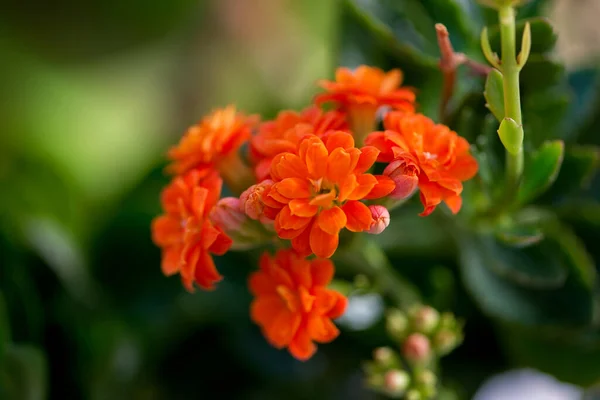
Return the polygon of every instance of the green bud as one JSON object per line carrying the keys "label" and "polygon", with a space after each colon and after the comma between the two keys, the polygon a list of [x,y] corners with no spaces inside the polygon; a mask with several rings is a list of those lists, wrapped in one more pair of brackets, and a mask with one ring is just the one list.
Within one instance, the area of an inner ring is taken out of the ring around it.
{"label": "green bud", "polygon": [[509,118],[504,118],[501,122],[498,132],[500,139],[507,151],[513,155],[517,154],[521,151],[522,147],[524,134],[522,125],[517,124],[513,119]]}
{"label": "green bud", "polygon": [[487,108],[491,111],[498,121],[502,121],[505,115],[504,102],[503,76],[501,72],[496,69],[492,69],[488,74],[485,85],[484,93]]}
{"label": "green bud", "polygon": [[496,68],[496,69],[500,69],[500,60],[497,53],[493,52],[490,44],[488,34],[487,27],[484,27],[481,34],[480,38],[482,50],[484,55],[490,64]]}
{"label": "green bud", "polygon": [[418,372],[415,377],[416,384],[422,387],[426,388],[435,387],[435,386],[437,382],[437,378],[436,376],[432,371],[428,369],[424,369],[424,370]]}
{"label": "green bud", "polygon": [[408,319],[404,313],[398,309],[391,309],[387,312],[386,319],[386,327],[389,335],[398,340],[402,340],[406,336],[408,329],[409,324]]}
{"label": "green bud", "polygon": [[368,375],[366,378],[365,382],[367,386],[373,389],[380,389],[384,387],[385,379],[384,381],[384,376],[380,374],[376,374],[372,375]]}
{"label": "green bud", "polygon": [[423,306],[414,312],[412,319],[412,325],[415,331],[420,332],[426,334],[430,334],[437,328],[440,318],[439,312],[433,308],[429,306]]}
{"label": "green bud", "polygon": [[410,389],[406,394],[405,399],[408,400],[422,400],[423,398],[423,397],[419,391],[415,389]]}
{"label": "green bud", "polygon": [[376,362],[380,365],[385,366],[389,366],[393,364],[396,358],[394,352],[391,348],[387,347],[378,347],[373,352],[373,357]]}
{"label": "green bud", "polygon": [[451,331],[447,330],[441,330],[434,336],[432,345],[436,353],[441,356],[450,353],[453,349],[457,347],[461,340],[459,336],[455,333]]}

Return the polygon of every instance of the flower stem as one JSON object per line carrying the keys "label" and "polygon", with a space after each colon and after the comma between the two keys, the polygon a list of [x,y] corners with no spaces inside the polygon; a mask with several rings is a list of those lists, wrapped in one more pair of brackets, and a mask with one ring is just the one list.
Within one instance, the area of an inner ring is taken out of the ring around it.
{"label": "flower stem", "polygon": [[[519,77],[520,68],[517,63],[516,53],[515,22],[515,11],[511,4],[504,5],[499,8],[499,18],[500,26],[502,59],[501,65],[503,77],[505,117],[513,119],[518,125],[522,125],[521,104],[520,98]],[[515,155],[506,150],[506,181],[505,196],[508,201],[512,201],[520,183],[523,172],[523,144]]]}

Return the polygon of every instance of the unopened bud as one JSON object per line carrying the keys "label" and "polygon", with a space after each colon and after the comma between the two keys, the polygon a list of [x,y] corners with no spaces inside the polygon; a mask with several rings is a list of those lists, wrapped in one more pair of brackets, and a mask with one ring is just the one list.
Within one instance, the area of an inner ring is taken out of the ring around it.
{"label": "unopened bud", "polygon": [[405,397],[406,400],[420,400],[423,398],[421,394],[418,390],[414,389],[410,389],[406,394]]}
{"label": "unopened bud", "polygon": [[408,326],[408,320],[405,314],[401,311],[397,309],[392,309],[387,312],[386,325],[387,330],[390,335],[397,339],[402,339],[406,335]]}
{"label": "unopened bud", "polygon": [[238,198],[230,197],[226,197],[219,200],[215,206],[211,211],[210,216],[210,220],[216,225],[226,232],[234,231],[238,231],[242,225],[247,220],[247,216],[240,210],[240,201]]}
{"label": "unopened bud", "polygon": [[451,331],[445,330],[441,330],[434,336],[433,341],[433,346],[435,351],[440,355],[445,355],[451,352],[455,348],[457,347],[460,342],[460,337],[455,333]]}
{"label": "unopened bud", "polygon": [[374,389],[380,389],[384,386],[385,382],[384,376],[380,374],[375,374],[371,375],[368,375],[366,379],[366,385]]}
{"label": "unopened bud", "polygon": [[390,222],[390,215],[388,210],[384,206],[378,205],[370,205],[369,208],[372,214],[373,222],[368,232],[372,234],[379,234],[385,230],[388,226]]}
{"label": "unopened bud", "polygon": [[416,363],[421,363],[427,361],[430,357],[431,352],[430,349],[430,342],[427,337],[420,333],[413,333],[406,339],[402,347],[402,353],[407,360]]}
{"label": "unopened bud", "polygon": [[387,347],[378,347],[380,348],[376,348],[373,352],[373,357],[376,362],[382,365],[389,365],[393,363],[395,357],[394,356],[394,352],[391,348]]}
{"label": "unopened bud", "polygon": [[270,180],[265,180],[257,184],[251,186],[240,195],[240,209],[249,217],[254,220],[257,220],[266,225],[270,224],[273,222],[263,214],[265,205],[262,201],[262,196],[267,187],[274,183]]}
{"label": "unopened bud", "polygon": [[413,194],[418,186],[418,168],[414,162],[405,158],[400,158],[391,162],[384,170],[383,174],[391,178],[395,182],[396,186],[394,190],[389,195],[390,198],[397,200],[401,200],[406,199]]}
{"label": "unopened bud", "polygon": [[387,372],[384,377],[384,386],[387,392],[393,395],[399,395],[403,393],[408,387],[410,383],[410,378],[407,372],[396,369],[392,369]]}
{"label": "unopened bud", "polygon": [[428,368],[417,373],[415,377],[415,380],[418,385],[428,388],[431,388],[435,386],[437,382],[437,378],[435,374],[430,370]]}
{"label": "unopened bud", "polygon": [[423,306],[416,310],[413,316],[412,323],[415,330],[416,331],[426,334],[430,334],[437,328],[440,318],[439,312],[433,308],[429,306]]}

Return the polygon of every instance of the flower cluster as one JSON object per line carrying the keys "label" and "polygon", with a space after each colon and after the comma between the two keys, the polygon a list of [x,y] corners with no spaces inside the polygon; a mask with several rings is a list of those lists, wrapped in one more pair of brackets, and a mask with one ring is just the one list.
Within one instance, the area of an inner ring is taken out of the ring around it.
{"label": "flower cluster", "polygon": [[[209,290],[222,278],[213,261],[213,255],[222,255],[231,249],[241,249],[268,243],[279,248],[274,255],[263,254],[259,271],[251,275],[249,287],[255,298],[251,307],[251,317],[259,325],[268,341],[277,348],[287,348],[294,357],[304,360],[312,356],[318,343],[330,342],[340,333],[331,320],[343,315],[347,302],[342,294],[327,288],[334,274],[334,265],[329,259],[338,249],[341,230],[379,234],[390,224],[390,213],[384,205],[406,199],[419,189],[424,209],[422,216],[428,215],[443,201],[454,214],[461,208],[462,182],[476,174],[478,164],[470,154],[467,141],[445,127],[416,112],[414,90],[402,86],[402,73],[398,70],[385,72],[373,67],[362,66],[353,71],[346,68],[338,69],[335,81],[320,81],[324,92],[316,96],[314,103],[301,112],[283,110],[273,120],[260,122],[259,118],[239,112],[232,106],[213,112],[188,130],[177,145],[168,152],[169,164],[166,171],[174,176],[161,195],[163,214],[152,222],[152,239],[162,250],[162,268],[165,275],[180,274],[184,286],[191,292],[195,286]],[[237,196],[220,199],[223,183]],[[385,164],[381,176],[372,172],[377,162]],[[374,131],[382,114],[384,131]]]}

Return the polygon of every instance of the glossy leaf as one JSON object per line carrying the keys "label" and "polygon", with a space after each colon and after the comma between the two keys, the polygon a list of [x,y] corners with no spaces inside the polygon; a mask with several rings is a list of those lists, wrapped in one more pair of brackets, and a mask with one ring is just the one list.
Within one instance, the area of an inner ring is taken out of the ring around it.
{"label": "glossy leaf", "polygon": [[[556,245],[557,241],[535,246],[536,250],[531,252],[503,247],[490,238],[465,237],[461,240],[460,265],[465,284],[485,313],[499,319],[525,325],[559,325],[567,324],[584,326],[592,322],[594,305],[593,286],[579,271],[584,269],[593,276],[594,264],[574,265],[574,258],[566,255],[569,250],[566,244]],[[560,282],[566,269],[567,275],[563,285]],[[543,287],[552,284],[559,286]]]}
{"label": "glossy leaf", "polygon": [[514,247],[526,247],[540,242],[544,238],[544,234],[540,228],[533,226],[515,226],[507,228],[501,229],[496,232],[497,238],[504,243]]}
{"label": "glossy leaf", "polygon": [[544,141],[552,138],[563,139],[569,135],[562,129],[562,122],[568,111],[569,105],[572,100],[571,96],[567,90],[561,86],[555,86],[549,88],[529,93],[523,100],[523,120],[526,121],[526,135],[525,139],[527,143],[535,148],[539,147]]}
{"label": "glossy leaf", "polygon": [[533,200],[547,189],[556,180],[563,160],[564,150],[564,143],[561,141],[545,142],[531,157],[530,162],[526,163],[523,179],[517,197],[518,203],[525,204]]}
{"label": "glossy leaf", "polygon": [[520,76],[520,82],[523,88],[524,94],[535,91],[545,89],[553,85],[560,83],[565,76],[565,66],[553,60],[552,60],[550,56],[534,53],[529,56],[528,61],[522,70]]}
{"label": "glossy leaf", "polygon": [[514,155],[520,152],[522,147],[524,134],[522,125],[517,124],[513,119],[509,118],[504,118],[501,122],[499,127],[498,132],[500,139],[507,151]]}
{"label": "glossy leaf", "polygon": [[574,140],[580,138],[582,143],[593,143],[600,144],[597,132],[594,128],[589,126],[592,122],[600,104],[600,69],[596,68],[589,68],[571,72],[568,76],[568,84],[571,94],[568,112],[566,117],[561,122],[562,137],[568,140]]}
{"label": "glossy leaf", "polygon": [[543,199],[548,200],[563,198],[580,190],[588,186],[592,178],[598,171],[600,164],[600,148],[593,146],[585,146],[575,145],[565,147],[564,159],[557,178],[551,188],[544,194]]}
{"label": "glossy leaf", "polygon": [[492,69],[488,75],[485,86],[485,90],[484,93],[486,101],[486,105],[496,118],[498,121],[502,121],[505,115],[504,104],[504,100],[503,77],[500,71]]}
{"label": "glossy leaf", "polygon": [[[500,331],[499,338],[508,355],[514,363],[531,367],[552,375],[562,381],[582,386],[586,386],[596,383],[600,374],[600,346],[600,342],[597,332],[566,332],[562,334],[541,331],[537,329],[525,329],[513,326],[506,326]],[[584,399],[594,400],[594,397],[584,397]]]}
{"label": "glossy leaf", "polygon": [[[518,46],[517,51],[521,50],[521,39],[524,35],[526,24],[529,23],[531,31],[531,53],[544,53],[552,50],[556,43],[557,39],[557,35],[549,19],[542,17],[537,17],[518,21],[516,25],[516,35]],[[490,43],[493,49],[500,49],[500,34],[498,24],[489,28],[489,35]]]}
{"label": "glossy leaf", "polygon": [[31,400],[44,400],[47,396],[47,364],[46,359],[41,350],[33,346],[27,345],[11,345],[7,350],[4,358],[3,369],[1,378],[8,394],[8,399]]}

